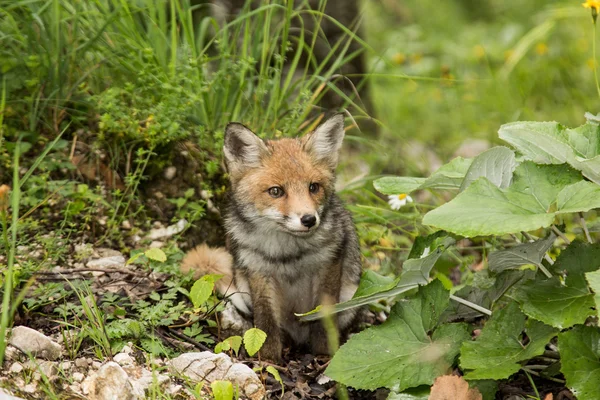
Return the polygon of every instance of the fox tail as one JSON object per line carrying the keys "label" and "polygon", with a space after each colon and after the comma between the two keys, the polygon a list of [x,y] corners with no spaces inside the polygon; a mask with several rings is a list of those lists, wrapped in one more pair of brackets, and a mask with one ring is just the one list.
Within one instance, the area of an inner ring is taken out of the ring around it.
{"label": "fox tail", "polygon": [[215,284],[218,293],[222,295],[230,294],[237,291],[233,282],[233,272],[232,267],[233,263],[233,259],[230,253],[224,247],[215,248],[209,247],[205,243],[196,247],[187,253],[182,262],[180,269],[185,275],[192,270],[194,278],[197,279],[204,275],[211,274],[224,275]]}

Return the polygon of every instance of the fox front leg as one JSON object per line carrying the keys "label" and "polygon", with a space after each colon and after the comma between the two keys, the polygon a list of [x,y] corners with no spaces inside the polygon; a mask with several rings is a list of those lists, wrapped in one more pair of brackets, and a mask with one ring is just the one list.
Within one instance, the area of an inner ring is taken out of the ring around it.
{"label": "fox front leg", "polygon": [[274,282],[267,277],[256,275],[247,280],[249,281],[253,308],[254,321],[254,325],[265,332],[267,336],[266,340],[260,351],[262,357],[278,363],[281,359],[282,348],[279,309],[276,305],[280,304],[279,297],[280,295]]}
{"label": "fox front leg", "polygon": [[[334,314],[326,315],[323,320],[316,321],[311,325],[310,332],[310,340],[311,352],[316,355],[332,355],[334,349],[331,349],[328,342],[328,334],[325,323],[335,331],[330,333],[339,337],[338,318],[338,314]],[[337,303],[339,299],[341,279],[341,267],[340,263],[336,263],[329,268],[325,270],[318,286],[318,292],[320,304],[324,306],[331,306]]]}

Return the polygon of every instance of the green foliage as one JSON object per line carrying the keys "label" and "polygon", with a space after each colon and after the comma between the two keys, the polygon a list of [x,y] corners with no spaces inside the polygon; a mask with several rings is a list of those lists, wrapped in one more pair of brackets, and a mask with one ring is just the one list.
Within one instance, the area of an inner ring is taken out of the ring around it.
{"label": "green foliage", "polygon": [[[416,239],[398,279],[365,271],[355,299],[336,305],[337,311],[403,294],[407,298],[396,302],[386,322],[354,335],[335,355],[326,373],[342,383],[358,388],[371,389],[387,387],[399,392],[425,384],[431,385],[435,377],[454,365],[454,359],[458,354],[460,368],[469,381],[486,386],[496,380],[508,379],[522,370],[529,378],[534,374],[556,380],[560,364],[568,386],[584,398],[596,398],[596,388],[581,377],[597,375],[597,327],[588,325],[597,318],[600,261],[598,244],[593,242],[595,231],[589,232],[583,213],[600,208],[600,187],[593,176],[600,131],[594,121],[576,129],[567,129],[553,123],[515,123],[501,128],[501,135],[516,147],[516,151],[503,147],[495,147],[469,160],[457,159],[440,168],[429,178],[384,177],[376,180],[374,186],[385,194],[409,193],[416,190],[455,191],[455,197],[424,215],[421,229],[430,235]],[[458,287],[447,279],[443,282],[454,290],[449,295],[439,281],[421,287],[415,296],[398,289],[408,281],[411,289],[427,282],[432,271],[441,269],[440,256],[443,250],[454,252],[461,249],[449,233],[471,238],[471,243],[481,243],[484,250],[483,271],[464,274]],[[561,362],[539,365],[538,359],[558,334]],[[447,321],[461,320],[473,324],[481,317],[488,318],[474,341],[469,339],[468,331],[478,325],[452,324]],[[591,355],[584,360],[576,361],[576,353]],[[447,341],[443,351],[436,347],[442,338]],[[585,231],[587,244],[575,235]],[[573,227],[574,221],[582,224],[582,230]],[[316,312],[302,318],[315,319]],[[494,388],[486,394],[493,397]],[[431,234],[431,229],[444,229]]]}
{"label": "green foliage", "polygon": [[381,386],[401,390],[425,384],[432,384],[436,377],[448,371],[458,353],[461,343],[469,338],[466,324],[439,324],[438,319],[447,307],[449,302],[449,294],[438,280],[428,285],[420,288],[417,296],[405,302],[400,302],[395,305],[385,323],[354,335],[336,354],[326,371],[327,376],[347,385],[362,389],[375,389]]}
{"label": "green foliage", "polygon": [[267,337],[265,332],[257,328],[251,328],[244,333],[243,340],[244,346],[249,356],[254,356],[258,352],[263,345]]}
{"label": "green foliage", "polygon": [[165,262],[167,259],[166,254],[161,249],[157,248],[152,248],[145,251],[144,254],[148,259],[160,262]]}
{"label": "green foliage", "polygon": [[231,336],[216,345],[214,349],[215,353],[220,353],[226,351],[232,350],[237,356],[243,340],[241,336]]}
{"label": "green foliage", "polygon": [[216,380],[211,383],[211,387],[213,394],[215,400],[232,400],[234,397],[234,389],[232,383],[229,381],[222,381]]}
{"label": "green foliage", "polygon": [[[521,362],[542,354],[547,343],[557,334],[557,330],[538,321],[531,319],[527,320],[516,303],[511,302],[504,308],[496,312],[486,323],[477,340],[473,341],[468,341],[462,344],[460,359],[460,364],[466,373],[465,378],[470,380],[485,379],[506,379],[521,369]],[[522,331],[526,331],[529,340],[526,344],[522,342]]]}
{"label": "green foliage", "polygon": [[600,332],[598,328],[594,326],[584,326],[578,325],[574,329],[560,333],[558,339],[558,343],[561,354],[561,372],[564,374],[567,381],[567,385],[578,399],[585,400],[590,400],[600,398],[600,388],[597,383],[600,381]]}
{"label": "green foliage", "polygon": [[213,292],[215,281],[221,278],[221,275],[204,275],[199,279],[195,282],[190,291],[190,298],[195,308],[201,307],[209,298]]}

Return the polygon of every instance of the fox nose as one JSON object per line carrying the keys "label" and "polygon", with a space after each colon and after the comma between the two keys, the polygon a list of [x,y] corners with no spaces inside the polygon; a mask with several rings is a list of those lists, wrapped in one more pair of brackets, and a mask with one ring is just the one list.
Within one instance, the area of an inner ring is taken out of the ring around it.
{"label": "fox nose", "polygon": [[306,214],[301,217],[301,224],[306,227],[309,228],[313,227],[316,223],[317,220],[315,215]]}

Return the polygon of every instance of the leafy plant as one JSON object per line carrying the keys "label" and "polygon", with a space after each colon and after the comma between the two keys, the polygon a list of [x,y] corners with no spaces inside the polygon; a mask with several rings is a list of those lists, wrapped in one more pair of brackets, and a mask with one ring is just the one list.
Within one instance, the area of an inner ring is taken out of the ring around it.
{"label": "leafy plant", "polygon": [[[419,288],[417,293],[397,302],[385,323],[354,335],[335,355],[326,373],[340,382],[353,387],[367,389],[387,387],[399,392],[425,384],[431,385],[436,378],[458,365],[471,385],[481,385],[490,380],[506,379],[518,372],[559,381],[549,372],[559,364],[567,384],[580,399],[594,399],[600,396],[597,386],[591,385],[574,373],[575,369],[594,375],[599,371],[594,357],[599,330],[597,324],[599,303],[597,299],[600,246],[594,241],[583,214],[600,207],[600,185],[595,174],[599,160],[600,127],[595,116],[580,128],[569,129],[555,123],[512,123],[500,128],[500,136],[515,148],[495,147],[470,160],[457,159],[442,167],[429,178],[386,177],[375,181],[375,187],[384,194],[395,195],[421,189],[457,191],[455,198],[423,215],[423,224],[440,230],[433,236],[416,241],[409,260],[404,263],[402,276],[394,280],[371,272],[365,273],[354,299],[336,305],[335,312],[403,293],[420,285],[424,285],[441,252],[456,241],[441,245],[438,241],[448,235],[456,239],[471,238],[492,244],[496,249],[487,256],[487,268],[474,274],[470,281],[449,293],[438,280]],[[561,361],[545,361],[540,369],[540,358],[549,347],[556,349],[557,343]],[[476,326],[477,318],[490,316],[474,341],[469,334]],[[590,355],[589,360],[577,362],[573,359],[577,352]],[[424,239],[432,250],[424,257],[422,248]],[[500,238],[507,235],[518,242],[512,244]],[[308,313],[303,319],[315,319],[315,313]],[[466,307],[469,311],[461,310],[450,303]],[[411,271],[417,272],[418,279],[412,278]],[[580,222],[581,228],[577,229],[572,222]],[[528,366],[535,362],[535,369]]]}

